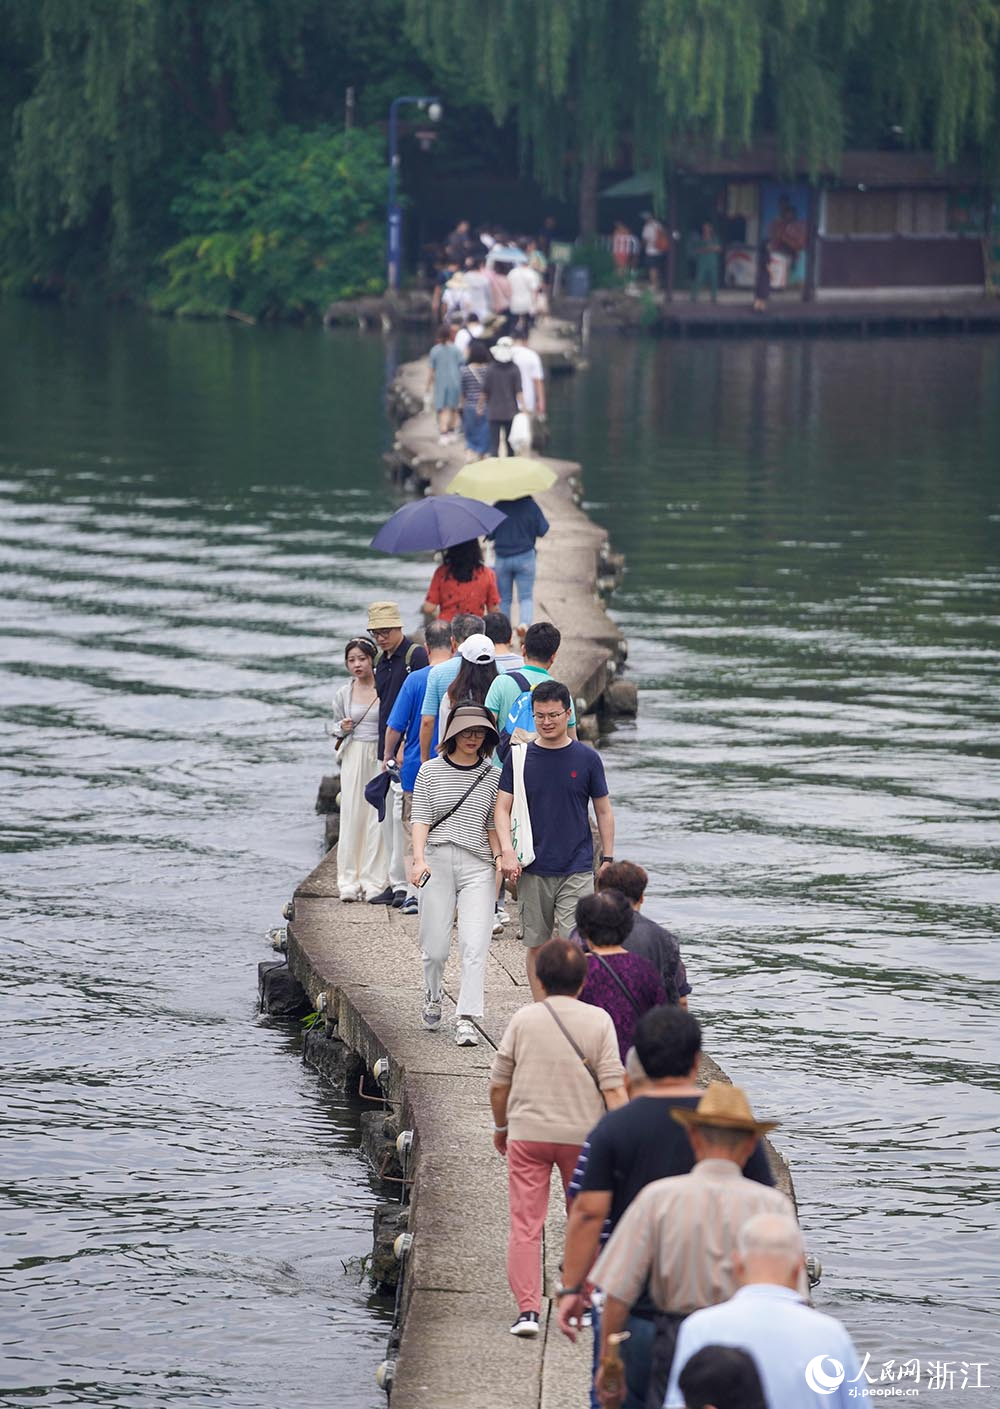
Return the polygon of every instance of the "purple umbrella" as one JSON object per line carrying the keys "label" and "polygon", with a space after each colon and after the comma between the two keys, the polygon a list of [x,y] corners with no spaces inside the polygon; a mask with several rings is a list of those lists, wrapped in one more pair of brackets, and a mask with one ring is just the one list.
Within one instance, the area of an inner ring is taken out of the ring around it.
{"label": "purple umbrella", "polygon": [[391,554],[400,554],[440,550],[493,531],[507,517],[504,513],[485,503],[458,495],[430,496],[403,506],[380,529],[371,542],[371,547]]}

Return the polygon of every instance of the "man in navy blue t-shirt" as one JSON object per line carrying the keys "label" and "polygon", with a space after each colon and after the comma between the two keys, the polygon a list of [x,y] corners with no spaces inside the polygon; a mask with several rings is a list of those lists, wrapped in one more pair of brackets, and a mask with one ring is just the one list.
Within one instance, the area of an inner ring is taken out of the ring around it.
{"label": "man in navy blue t-shirt", "polygon": [[534,998],[544,997],[535,980],[535,950],[556,934],[568,938],[574,926],[576,901],[594,891],[593,845],[588,808],[592,800],[600,837],[603,866],[614,860],[614,819],[602,762],[595,750],[570,738],[568,731],[572,698],[564,684],[549,680],[535,686],[531,704],[538,738],[526,748],[524,779],[535,855],[533,861],[523,869],[512,846],[511,823],[514,790],[512,753],[503,765],[495,813],[496,827],[505,878],[518,881],[518,900],[523,940],[527,951],[527,974]]}

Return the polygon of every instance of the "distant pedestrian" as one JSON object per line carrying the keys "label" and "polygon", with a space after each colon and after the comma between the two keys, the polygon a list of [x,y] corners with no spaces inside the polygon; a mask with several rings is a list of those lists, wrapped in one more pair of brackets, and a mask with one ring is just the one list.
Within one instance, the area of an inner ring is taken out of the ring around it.
{"label": "distant pedestrian", "polygon": [[[411,816],[413,787],[421,764],[420,731],[423,701],[428,677],[435,666],[451,659],[453,647],[451,623],[432,620],[425,629],[425,641],[429,662],[427,666],[411,672],[405,679],[388,718],[384,748],[384,759],[387,765],[391,759],[398,760],[402,793],[402,819],[404,842],[404,865],[407,878],[411,875],[413,857]],[[401,914],[414,915],[418,913],[417,890],[408,879],[407,896],[400,909]],[[431,742],[431,750],[438,744],[436,727]]]}
{"label": "distant pedestrian", "polygon": [[386,857],[382,833],[377,815],[364,796],[365,786],[379,773],[378,733],[379,703],[373,668],[377,648],[369,637],[349,640],[345,648],[345,663],[352,679],[336,691],[333,702],[333,732],[338,741],[337,749],[340,766],[340,831],[337,850],[337,883],[340,901],[351,902],[379,894],[385,883]]}
{"label": "distant pedestrian", "polygon": [[486,368],[492,360],[486,344],[480,339],[475,339],[468,345],[467,360],[461,376],[462,422],[466,447],[473,457],[483,458],[490,452],[490,430],[485,411],[481,409]]}
{"label": "distant pedestrian", "polygon": [[442,562],[434,573],[421,609],[426,614],[447,621],[460,613],[471,613],[481,617],[499,605],[500,597],[495,575],[492,569],[484,565],[481,545],[478,539],[471,539],[444,549]]}
{"label": "distant pedestrian", "polygon": [[446,443],[455,433],[461,394],[461,374],[464,363],[461,354],[454,344],[454,329],[442,326],[437,335],[435,345],[430,352],[427,394],[433,393],[433,402],[438,424],[440,443]]}
{"label": "distant pedestrian", "polygon": [[[378,758],[384,760],[385,738],[389,716],[402,685],[409,674],[428,666],[428,656],[424,647],[404,636],[398,604],[392,601],[380,601],[369,605],[368,629],[378,648],[374,670],[375,682],[378,695]],[[366,896],[369,903],[402,906],[406,898],[405,842],[402,820],[402,790],[397,778],[391,785],[382,832],[388,873],[386,886],[377,894]]]}
{"label": "distant pedestrian", "polygon": [[[537,563],[536,541],[547,534],[550,526],[544,514],[532,496],[528,495],[511,500],[497,500],[496,507],[507,516],[489,536],[495,547],[495,569],[500,596],[500,610],[524,627],[532,625],[534,610],[534,587]],[[513,599],[516,588],[518,606],[516,619],[513,610]]]}
{"label": "distant pedestrian", "polygon": [[711,222],[706,222],[702,225],[700,236],[694,244],[695,272],[691,293],[691,301],[696,301],[702,288],[708,287],[712,303],[717,301],[719,274],[719,261],[722,248]]}
{"label": "distant pedestrian", "polygon": [[618,273],[623,280],[630,278],[639,249],[639,243],[629,226],[622,221],[615,221],[611,241],[611,248],[613,260]]}
{"label": "distant pedestrian", "polygon": [[621,860],[604,867],[596,884],[597,890],[616,889],[626,896],[634,911],[633,925],[624,942],[625,949],[646,959],[657,969],[666,992],[666,1002],[686,1007],[692,990],[676,936],[641,912],[648,883],[648,875],[642,867],[631,861]]}
{"label": "distant pedestrian", "polygon": [[[485,270],[485,254],[480,254],[467,261],[465,272],[466,295],[471,314],[476,320],[477,326],[481,327],[489,322],[492,315],[491,282]],[[474,335],[481,337],[481,332]]]}
{"label": "distant pedestrian", "polygon": [[[741,1286],[727,1302],[694,1312],[681,1324],[665,1404],[666,1409],[686,1409],[686,1371],[694,1356],[706,1347],[732,1347],[750,1354],[760,1374],[766,1403],[776,1409],[843,1409],[871,1403],[855,1346],[841,1322],[809,1306],[799,1290],[804,1273],[804,1250],[801,1232],[793,1217],[762,1213],[746,1221],[739,1230],[733,1268]],[[806,1373],[810,1365],[827,1362],[843,1371],[840,1383],[828,1388],[814,1388]]]}
{"label": "distant pedestrian", "polygon": [[641,233],[644,263],[649,275],[651,289],[657,289],[665,285],[664,272],[670,241],[664,226],[650,210],[641,213],[643,223]]}
{"label": "distant pedestrian", "polygon": [[756,260],[754,295],[752,307],[754,312],[762,312],[766,311],[771,289],[770,267],[771,251],[768,241],[763,240],[758,244]]}
{"label": "distant pedestrian", "polygon": [[515,332],[520,332],[525,338],[534,321],[538,296],[542,287],[542,279],[529,260],[513,267],[507,277],[511,293],[509,310],[514,322]]}
{"label": "distant pedestrian", "polygon": [[546,419],[547,410],[544,367],[540,355],[528,345],[527,331],[518,327],[514,334],[513,360],[521,372],[523,409],[533,423],[537,421],[542,422]]}
{"label": "distant pedestrian", "polygon": [[508,1278],[519,1312],[510,1332],[519,1337],[538,1336],[541,1307],[541,1239],[547,1211],[552,1167],[557,1167],[567,1189],[585,1136],[604,1110],[625,1104],[624,1076],[611,1019],[602,1011],[576,1001],[585,976],[585,961],[580,951],[566,941],[555,939],[540,947],[537,966],[538,1002],[520,1008],[509,1022],[491,1067],[489,1092],[494,1124],[494,1144],[499,1154],[507,1159],[510,1215]]}
{"label": "distant pedestrian", "polygon": [[528,979],[536,998],[535,951],[555,933],[567,938],[574,926],[577,901],[594,890],[594,849],[588,808],[592,801],[603,854],[602,865],[614,860],[614,819],[602,762],[597,751],[572,739],[568,733],[573,703],[565,684],[547,680],[535,687],[530,699],[537,740],[525,746],[524,785],[534,842],[534,859],[523,869],[512,847],[511,814],[514,797],[513,758],[509,755],[502,769],[496,816],[505,879],[518,881],[518,899]]}
{"label": "distant pedestrian", "polygon": [[453,709],[439,747],[439,757],[422,764],[415,781],[412,806],[413,858],[409,879],[419,888],[420,934],[425,993],[422,1011],[423,1028],[435,1032],[441,1024],[443,975],[451,943],[452,926],[457,910],[461,981],[456,1007],[455,1042],[460,1046],[475,1046],[479,1042],[474,1020],[484,1015],[485,966],[492,934],[499,853],[494,820],[498,776],[489,759],[498,737],[489,714],[482,706],[469,704]]}
{"label": "distant pedestrian", "polygon": [[615,1026],[622,1062],[632,1044],[637,1021],[649,1010],[666,1003],[666,995],[658,972],[649,961],[625,949],[625,942],[632,927],[634,912],[626,897],[614,889],[603,889],[598,893],[584,897],[576,905],[576,927],[587,951],[587,979],[580,996],[582,1002],[600,1007],[609,1013]]}
{"label": "distant pedestrian", "polygon": [[482,396],[478,408],[485,413],[489,426],[489,443],[490,455],[499,455],[501,432],[508,446],[512,421],[517,412],[522,409],[521,371],[513,362],[513,341],[508,337],[501,337],[493,347],[491,364],[486,367]]}
{"label": "distant pedestrian", "polygon": [[522,655],[515,650],[513,644],[513,630],[509,617],[499,609],[488,613],[485,618],[485,634],[494,642],[496,664],[498,673],[508,673],[513,670],[521,670],[524,664]]}

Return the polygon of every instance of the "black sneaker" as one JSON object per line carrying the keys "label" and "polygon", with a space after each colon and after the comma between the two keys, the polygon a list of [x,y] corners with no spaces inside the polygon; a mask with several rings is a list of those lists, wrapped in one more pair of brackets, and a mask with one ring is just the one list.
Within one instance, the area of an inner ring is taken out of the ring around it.
{"label": "black sneaker", "polygon": [[392,897],[391,901],[392,907],[397,909],[402,907],[407,898],[407,891],[404,889],[397,889],[392,892]]}
{"label": "black sneaker", "polygon": [[393,902],[394,892],[390,886],[378,894],[368,898],[368,903],[375,905],[391,905]]}
{"label": "black sneaker", "polygon": [[515,1336],[523,1338],[533,1338],[538,1336],[540,1330],[539,1321],[539,1313],[532,1311],[520,1312],[517,1319],[510,1328],[510,1333]]}

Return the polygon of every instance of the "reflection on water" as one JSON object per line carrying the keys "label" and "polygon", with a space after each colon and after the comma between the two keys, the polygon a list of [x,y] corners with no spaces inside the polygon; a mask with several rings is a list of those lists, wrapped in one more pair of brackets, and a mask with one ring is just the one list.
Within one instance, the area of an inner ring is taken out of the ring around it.
{"label": "reflection on water", "polygon": [[583,463],[590,507],[628,558],[628,574],[613,606],[630,642],[630,666],[641,684],[640,720],[617,730],[604,749],[620,827],[615,851],[641,859],[653,875],[650,909],[680,929],[710,1047],[761,1108],[784,1119],[777,1141],[791,1160],[808,1240],[827,1265],[818,1304],[845,1319],[872,1358],[991,1359],[1000,1383],[997,1215],[998,1087],[996,926],[1000,711],[1000,345],[993,341],[664,344],[616,341],[594,345],[588,374],[553,397],[554,444]]}
{"label": "reflection on water", "polygon": [[[254,1017],[255,967],[292,886],[318,859],[314,791],[328,748],[322,729],[337,641],[357,628],[372,590],[384,595],[386,569],[363,549],[388,505],[380,472],[383,345],[374,341],[97,318],[17,308],[0,311],[7,366],[0,394],[0,572],[5,602],[0,649],[5,939],[2,979],[5,1062],[2,1254],[4,1403],[158,1406],[231,1403],[245,1409],[271,1409],[291,1396],[306,1409],[335,1401],[357,1408],[385,1404],[372,1375],[385,1346],[385,1319],[346,1262],[370,1251],[373,1193],[356,1147],[356,1115],[303,1068],[288,1029]],[[395,584],[408,607],[418,604],[424,570],[403,567]]]}

